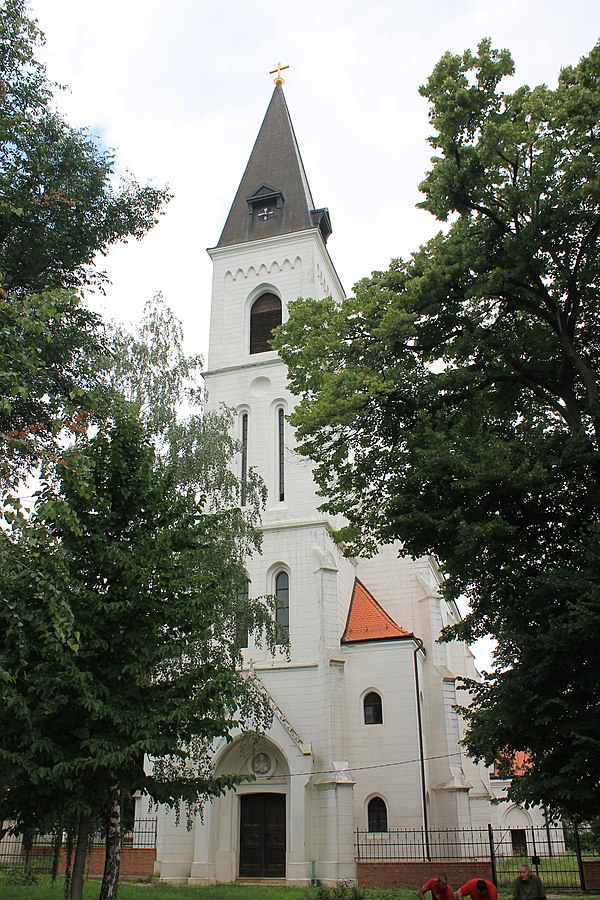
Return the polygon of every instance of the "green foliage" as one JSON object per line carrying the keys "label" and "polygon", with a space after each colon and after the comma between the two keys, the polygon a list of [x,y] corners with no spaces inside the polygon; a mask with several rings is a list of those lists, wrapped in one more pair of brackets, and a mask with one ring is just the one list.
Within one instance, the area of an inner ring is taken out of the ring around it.
{"label": "green foliage", "polygon": [[[300,887],[287,886],[274,884],[265,889],[264,885],[248,885],[236,883],[199,886],[176,885],[167,883],[139,884],[123,882],[119,887],[118,900],[162,900],[168,898],[192,900],[264,900],[266,894],[270,900],[303,900],[314,895],[314,890],[308,891]],[[30,887],[2,885],[2,900],[63,900],[63,880],[59,878],[54,885],[48,878],[43,878],[39,884]],[[369,892],[369,900],[396,900],[414,900],[414,891],[378,892]],[[98,900],[100,886],[95,880],[88,880],[83,887],[83,900]]]}
{"label": "green foliage", "polygon": [[[579,845],[582,854],[588,857],[600,855],[600,817],[596,817],[590,821],[584,823],[578,822],[578,829]],[[565,846],[570,853],[576,854],[577,850],[574,830],[570,822],[563,827],[564,832]]]}
{"label": "green foliage", "polygon": [[0,872],[0,884],[27,886],[35,885],[39,883],[40,879],[40,875],[33,870],[26,868],[22,869],[18,868],[3,868]]}
{"label": "green foliage", "polygon": [[306,897],[314,898],[314,900],[401,900],[402,897],[406,900],[414,900],[415,891],[401,888],[379,889],[365,888],[343,882],[333,886],[320,885],[306,894]]}
{"label": "green foliage", "polygon": [[[161,294],[157,294],[145,307],[142,322],[133,333],[120,326],[114,326],[110,352],[111,364],[108,370],[109,386],[113,392],[135,404],[154,439],[155,447],[163,465],[167,466],[178,483],[203,493],[207,506],[214,510],[238,506],[240,486],[233,469],[223,463],[239,451],[238,443],[231,437],[232,412],[224,408],[220,411],[207,413],[204,408],[204,392],[198,385],[202,361],[200,355],[187,356],[184,350],[181,324],[166,305]],[[266,499],[265,487],[252,469],[248,474],[243,520],[251,529],[252,541],[259,541],[260,513]]]}
{"label": "green foliage", "polygon": [[557,89],[521,87],[509,95],[499,85],[513,71],[509,52],[492,50],[486,39],[475,54],[444,55],[421,91],[431,102],[433,166],[420,188],[426,194],[422,206],[450,225],[406,261],[399,260],[356,285],[355,296],[338,305],[330,301],[297,301],[274,342],[288,366],[291,388],[303,398],[292,417],[303,451],[316,462],[316,478],[330,511],[345,514],[348,524],[338,535],[353,553],[371,553],[377,544],[400,540],[407,555],[436,555],[446,574],[446,597],[467,596],[472,612],[447,637],[471,640],[489,632],[499,640],[496,674],[482,685],[474,684],[466,746],[476,758],[510,760],[515,750],[527,750],[532,763],[527,773],[513,780],[511,796],[590,817],[599,803],[600,729],[596,700],[600,687],[596,662],[600,605],[598,510],[600,506],[600,326],[598,233],[600,228],[599,45],[576,66],[562,69]]}
{"label": "green foliage", "polygon": [[90,359],[99,352],[103,337],[99,319],[82,305],[79,288],[105,279],[95,267],[94,260],[116,242],[131,237],[141,238],[155,222],[169,196],[165,189],[138,185],[135,179],[115,180],[113,152],[101,149],[91,135],[68,125],[53,107],[54,88],[35,54],[42,37],[33,21],[28,18],[26,0],[2,0],[0,8],[0,486],[11,486],[56,446],[55,439],[63,426],[77,427],[76,413],[92,408]]}
{"label": "green foliage", "polygon": [[314,894],[315,900],[364,900],[365,896],[364,890],[354,885],[341,883],[332,887],[323,886],[319,886]]}
{"label": "green foliage", "polygon": [[198,355],[187,356],[184,351],[182,326],[165,303],[162,294],[158,293],[145,304],[142,321],[132,330],[118,324],[114,324],[111,346],[111,366],[108,372],[109,384],[116,393],[137,406],[150,432],[157,437],[163,449],[181,415],[182,407],[187,413],[203,402],[202,391],[197,387],[203,359]]}
{"label": "green foliage", "polygon": [[[140,790],[169,805],[187,804],[190,812],[207,797],[235,784],[240,776],[213,777],[209,747],[237,727],[261,729],[272,714],[258,683],[240,673],[239,629],[254,631],[273,644],[274,626],[267,606],[247,597],[244,558],[258,549],[262,488],[257,482],[243,511],[238,504],[239,486],[228,464],[238,445],[227,436],[228,415],[202,416],[202,394],[195,386],[200,360],[184,356],[180,324],[157,296],[147,307],[144,319],[135,337],[118,328],[110,342],[109,390],[96,392],[105,418],[94,438],[81,429],[72,448],[65,450],[34,511],[26,517],[17,506],[0,541],[7,577],[0,587],[0,617],[5,638],[0,646],[0,699],[0,768],[3,778],[0,802],[23,825],[75,827],[82,816],[103,819],[109,795],[116,785],[122,798]],[[153,771],[143,772],[143,756],[153,757]],[[64,586],[70,585],[66,604]]]}
{"label": "green foliage", "polygon": [[[146,884],[129,884],[124,882],[119,887],[119,900],[139,900],[141,894],[145,900],[158,900],[158,898],[188,898],[198,900],[264,900],[265,896],[274,900],[317,900],[320,892],[327,892],[324,896],[331,897],[331,889],[320,887],[307,889],[300,887],[272,884],[266,890],[264,885],[249,885],[236,883],[195,886],[174,885],[166,883]],[[28,891],[22,887],[4,887],[3,900],[47,900],[54,897],[58,900],[62,897],[62,880],[58,879],[56,884],[51,884],[49,879],[43,878],[40,883],[34,886]],[[366,900],[414,900],[415,891],[407,889],[369,889],[361,888],[358,895]],[[95,881],[89,881],[84,885],[83,900],[97,900],[99,887]],[[345,895],[349,899],[351,887]]]}
{"label": "green foliage", "polygon": [[48,82],[43,65],[35,58],[35,48],[42,38],[35,24],[27,18],[25,0],[5,0],[0,7],[0,70],[3,76],[0,96],[0,284],[5,290],[19,295],[57,288],[74,288],[103,278],[93,265],[95,255],[104,253],[111,244],[128,237],[141,238],[155,222],[161,206],[170,197],[164,189],[139,185],[132,176],[116,185],[113,180],[114,158],[112,151],[100,150],[96,140],[85,130],[72,128],[52,106],[53,85]]}
{"label": "green foliage", "polygon": [[101,351],[102,333],[98,317],[84,307],[80,299],[67,292],[55,290],[22,297],[13,295],[0,297],[0,485],[7,487],[14,485],[19,477],[24,477],[39,460],[52,458],[57,451],[56,436],[66,429],[75,433],[83,427],[88,417],[82,410],[91,408],[96,381],[92,360]]}
{"label": "green foliage", "polygon": [[[194,492],[179,487],[169,470],[155,463],[154,449],[136,415],[126,408],[115,411],[113,423],[91,439],[83,439],[65,455],[58,489],[48,486],[32,519],[6,539],[6,561],[17,575],[1,587],[6,606],[18,609],[22,619],[7,629],[2,648],[10,676],[0,687],[0,767],[5,774],[0,797],[3,810],[21,822],[71,821],[83,814],[102,815],[111,785],[116,783],[124,794],[140,790],[171,806],[182,800],[193,804],[236,783],[236,776],[213,777],[207,752],[214,739],[228,736],[239,723],[255,728],[269,719],[270,712],[256,683],[240,674],[235,629],[238,594],[246,578],[235,528],[229,525],[240,511],[205,512]],[[47,599],[63,585],[69,585],[69,603],[78,634],[78,648],[67,647],[47,625]],[[40,565],[31,571],[23,563],[33,542],[40,546]],[[256,627],[268,624],[269,616],[258,601],[250,609]],[[153,772],[147,775],[142,768],[144,754],[157,759]],[[18,601],[28,596],[26,609]],[[40,584],[40,567],[46,579]]]}

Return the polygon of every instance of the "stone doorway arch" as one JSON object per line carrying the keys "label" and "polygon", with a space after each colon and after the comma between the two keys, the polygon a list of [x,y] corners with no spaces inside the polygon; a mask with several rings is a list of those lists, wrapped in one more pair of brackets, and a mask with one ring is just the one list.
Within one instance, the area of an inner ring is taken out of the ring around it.
{"label": "stone doorway arch", "polygon": [[287,874],[287,859],[289,847],[290,787],[290,770],[286,755],[281,747],[268,737],[241,735],[219,753],[215,767],[215,776],[233,772],[253,776],[254,780],[240,783],[235,789],[212,803],[211,828],[214,858],[218,872],[217,880],[224,880],[224,861],[228,857],[230,878],[285,878]]}

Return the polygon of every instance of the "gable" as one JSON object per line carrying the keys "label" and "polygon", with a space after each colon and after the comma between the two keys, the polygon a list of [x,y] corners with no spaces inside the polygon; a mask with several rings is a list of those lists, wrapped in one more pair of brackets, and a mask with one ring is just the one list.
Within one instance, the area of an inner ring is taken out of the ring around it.
{"label": "gable", "polygon": [[247,198],[247,202],[251,202],[253,200],[258,198],[263,199],[267,197],[283,195],[283,192],[278,188],[266,183],[262,183],[259,187],[254,190]]}
{"label": "gable", "polygon": [[410,633],[396,624],[362,583],[356,578],[354,585],[345,628],[341,639],[342,643],[404,638],[414,636]]}

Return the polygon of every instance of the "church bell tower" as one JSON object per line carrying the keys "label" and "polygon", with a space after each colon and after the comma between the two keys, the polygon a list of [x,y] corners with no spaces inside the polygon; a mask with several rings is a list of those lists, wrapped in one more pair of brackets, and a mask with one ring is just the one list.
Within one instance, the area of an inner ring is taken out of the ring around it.
{"label": "church bell tower", "polygon": [[318,502],[307,462],[296,457],[287,418],[293,399],[287,390],[285,367],[268,343],[273,329],[287,318],[287,303],[300,296],[318,299],[331,295],[342,300],[343,290],[325,245],[332,229],[327,208],[315,208],[281,85],[277,83],[218,243],[208,251],[214,264],[208,369],[205,376],[210,406],[222,402],[238,411],[238,436],[243,448],[239,474],[243,481],[251,466],[260,473],[268,489],[268,499],[265,525],[316,518]]}
{"label": "church bell tower", "polygon": [[[247,561],[249,589],[255,596],[277,596],[277,627],[290,643],[274,654],[250,640],[243,657],[267,689],[276,715],[265,745],[252,790],[241,787],[230,811],[240,830],[239,858],[230,871],[216,871],[216,878],[278,876],[306,884],[327,840],[335,845],[325,851],[330,860],[330,881],[354,876],[352,832],[352,783],[342,764],[344,745],[341,709],[343,705],[343,669],[339,653],[340,617],[339,600],[340,580],[349,599],[355,566],[343,557],[330,537],[330,524],[320,511],[310,463],[296,453],[294,435],[287,419],[295,401],[286,384],[286,368],[270,345],[271,330],[287,319],[288,302],[300,297],[343,299],[343,290],[325,244],[332,230],[328,209],[315,207],[279,78],[217,245],[208,251],[214,265],[208,370],[205,374],[209,408],[224,404],[235,410],[237,435],[241,448],[238,462],[244,503],[244,483],[252,466],[262,478],[267,489],[261,554]],[[264,846],[256,859],[244,843],[246,817],[261,819],[248,827],[273,834],[272,820],[285,822],[285,854],[278,859],[277,847]],[[260,812],[250,803],[271,803],[275,783],[283,805],[280,811]],[[318,823],[309,839],[307,822],[318,813]],[[322,783],[316,788],[314,771],[323,769],[335,772],[318,776]],[[344,809],[347,829],[335,824]],[[255,763],[236,759],[234,765],[252,767]],[[217,763],[225,771],[232,758]],[[255,796],[252,801],[244,797],[244,789]]]}
{"label": "church bell tower", "polygon": [[345,295],[327,249],[331,226],[328,209],[314,205],[278,73],[275,89],[217,245],[208,251],[214,265],[208,367],[205,373],[209,410],[225,405],[234,411],[242,506],[252,470],[260,475],[267,489],[262,550],[246,562],[250,596],[277,598],[276,621],[281,643],[273,652],[250,637],[242,651],[244,668],[261,680],[273,711],[273,725],[255,744],[237,733],[214,749],[214,774],[235,773],[252,776],[208,804],[190,833],[166,810],[159,816],[156,872],[162,879],[200,883],[282,879],[297,884],[354,880],[357,876],[356,829],[364,831],[366,846],[381,853],[393,839],[394,829],[413,829],[426,840],[431,827],[466,828],[490,821],[489,779],[461,750],[456,683],[460,676],[475,677],[471,654],[463,644],[441,645],[436,642],[444,626],[457,621],[458,611],[439,594],[439,574],[432,559],[402,559],[398,546],[382,547],[372,559],[349,560],[332,538],[332,521],[320,510],[310,462],[298,454],[288,417],[296,401],[286,385],[286,368],[270,344],[273,329],[287,319],[288,304],[299,297],[341,301]]}

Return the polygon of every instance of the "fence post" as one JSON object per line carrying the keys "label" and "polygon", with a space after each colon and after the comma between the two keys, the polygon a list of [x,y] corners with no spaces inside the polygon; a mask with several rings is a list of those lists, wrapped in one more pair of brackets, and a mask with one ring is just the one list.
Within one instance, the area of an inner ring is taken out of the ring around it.
{"label": "fence post", "polygon": [[548,854],[551,859],[553,857],[553,853],[549,822],[548,821],[548,817],[547,810],[545,805],[543,805],[542,808],[544,815],[545,826],[547,839],[548,849]]}
{"label": "fence post", "polygon": [[494,837],[492,825],[488,822],[488,834],[490,854],[490,859],[492,874],[492,878],[493,884],[497,886],[497,880],[496,859],[494,841]]}
{"label": "fence post", "polygon": [[531,829],[532,846],[533,852],[531,856],[531,860],[535,867],[535,873],[538,878],[539,876],[539,870],[540,858],[537,853],[537,849],[535,839],[535,830],[532,824]]}
{"label": "fence post", "polygon": [[356,832],[356,844],[357,858],[357,862],[360,862],[360,847],[359,834],[359,830],[357,827]]}
{"label": "fence post", "polygon": [[573,824],[574,837],[580,880],[580,884],[582,891],[586,891],[585,871],[584,870],[578,828],[576,820]]}

